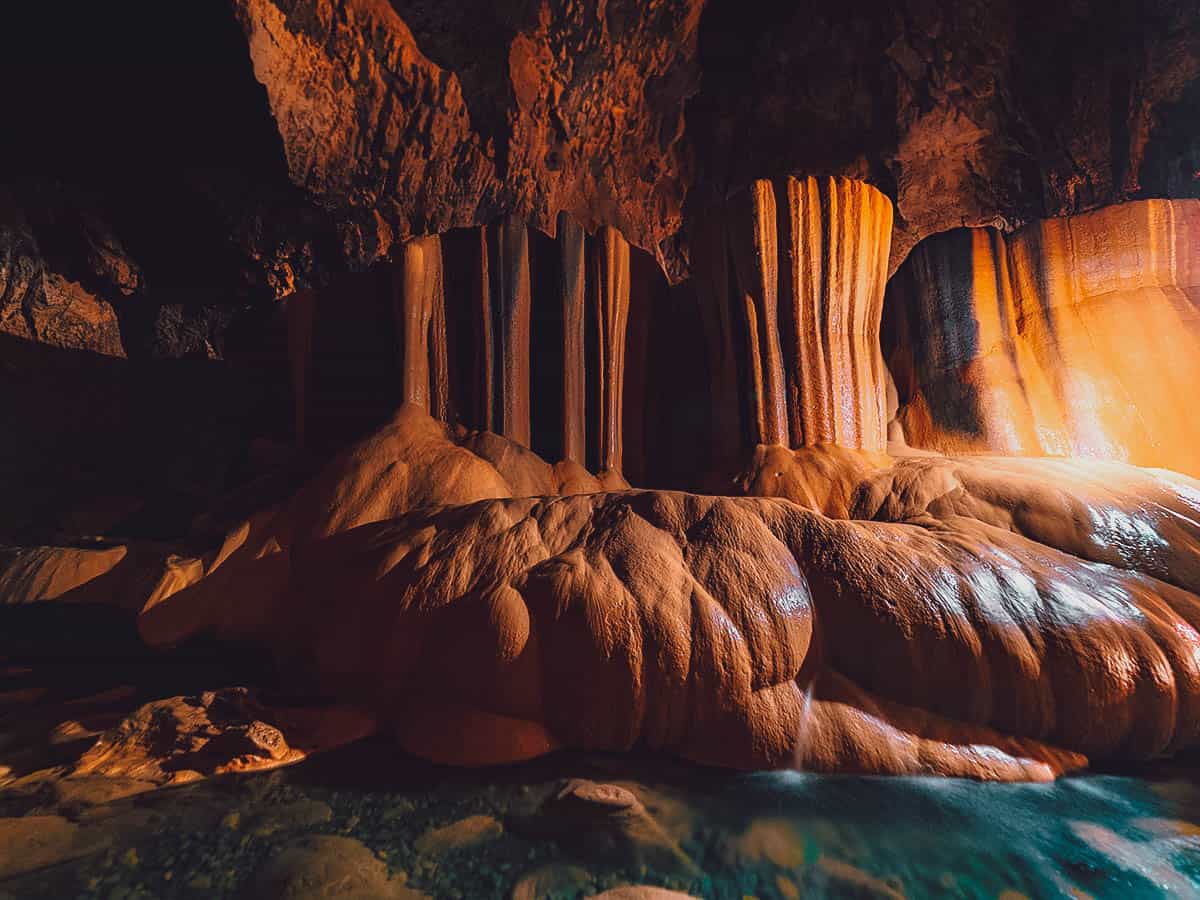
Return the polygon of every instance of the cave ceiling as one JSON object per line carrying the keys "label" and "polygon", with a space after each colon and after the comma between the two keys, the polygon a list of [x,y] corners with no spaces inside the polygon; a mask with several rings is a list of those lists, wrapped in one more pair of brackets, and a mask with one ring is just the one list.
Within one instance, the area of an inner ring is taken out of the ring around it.
{"label": "cave ceiling", "polygon": [[[168,18],[150,3],[80,12],[80,27],[63,36],[46,10],[18,14],[5,74],[23,84],[8,112],[6,235],[31,233],[42,257],[113,304],[133,354],[186,355],[207,341],[218,356],[228,323],[250,307],[386,257],[402,238],[519,215],[548,233],[563,209],[591,230],[609,224],[654,257],[673,283],[689,277],[695,222],[754,178],[844,174],[876,185],[896,204],[890,271],[926,236],[964,225],[995,224],[1008,231],[1034,219],[1075,214],[1130,198],[1200,196],[1200,154],[1194,125],[1200,93],[1200,19],[1189,1],[1035,3],[1031,2],[769,3],[688,0],[435,3],[427,0],[236,0],[232,3],[192,4]],[[92,257],[76,249],[103,232],[105,244],[144,277],[124,294]],[[148,62],[163,74],[147,81],[138,67]]]}

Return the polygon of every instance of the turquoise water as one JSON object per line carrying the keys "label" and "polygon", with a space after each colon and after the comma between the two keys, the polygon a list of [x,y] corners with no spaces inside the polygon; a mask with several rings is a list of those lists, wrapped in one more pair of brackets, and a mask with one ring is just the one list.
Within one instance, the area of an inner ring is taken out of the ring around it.
{"label": "turquoise water", "polygon": [[[540,896],[579,898],[624,883],[656,885],[713,898],[876,897],[1090,897],[1122,899],[1200,895],[1200,793],[1183,764],[1130,774],[1086,775],[1047,785],[1001,785],[937,779],[838,777],[786,773],[734,775],[651,761],[602,756],[562,756],[501,770],[454,771],[400,757],[386,741],[374,740],[289,769],[219,779],[94,805],[50,788],[0,795],[4,816],[59,814],[92,834],[110,837],[74,857],[0,883],[0,897],[255,897],[255,872],[306,834],[331,834],[353,838],[371,850],[408,887],[434,897],[508,897],[529,873],[552,871]],[[639,837],[604,837],[604,829],[556,818],[546,811],[563,780],[576,777],[626,786],[640,798],[663,835],[681,851],[678,858],[645,849]],[[433,855],[423,848],[422,835],[472,816],[488,816],[497,823],[483,842]]]}

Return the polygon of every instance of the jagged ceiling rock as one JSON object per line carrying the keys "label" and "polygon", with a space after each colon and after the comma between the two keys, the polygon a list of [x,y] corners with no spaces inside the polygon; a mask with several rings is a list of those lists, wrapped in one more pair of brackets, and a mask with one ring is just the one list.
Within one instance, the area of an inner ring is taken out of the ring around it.
{"label": "jagged ceiling rock", "polygon": [[126,356],[116,312],[104,294],[127,295],[136,291],[140,272],[124,253],[118,241],[97,222],[79,217],[67,226],[51,214],[43,230],[62,231],[65,226],[78,241],[70,261],[47,259],[48,252],[39,243],[35,227],[9,193],[0,189],[0,333],[62,349],[89,351],[108,356]]}
{"label": "jagged ceiling rock", "polygon": [[[744,4],[735,0],[575,0],[439,3],[434,0],[233,0],[198,10],[189,21],[194,47],[168,51],[144,34],[152,4],[78,14],[71,30],[59,29],[50,11],[24,10],[9,31],[21,39],[4,58],[5,72],[28,86],[12,98],[10,119],[21,126],[0,153],[7,177],[70,170],[82,189],[102,188],[103,212],[153,288],[154,304],[204,305],[276,298],[327,279],[343,265],[361,269],[405,236],[516,214],[551,232],[557,210],[566,209],[589,228],[608,223],[655,256],[674,282],[691,272],[691,214],[762,177],[847,174],[872,182],[897,202],[891,270],[923,236],[967,224],[1015,225],[1140,196],[1199,196],[1200,20],[1186,0],[1049,3],[923,0]],[[115,131],[106,117],[116,95],[130,112]],[[164,353],[203,351],[166,339]],[[207,256],[201,272],[182,248]],[[36,39],[54,33],[54,54]],[[211,333],[221,324],[192,316]],[[153,227],[158,241],[132,232]],[[78,134],[105,136],[81,145]]]}
{"label": "jagged ceiling rock", "polygon": [[[256,76],[265,87],[283,142],[291,177],[326,207],[347,215],[345,241],[367,255],[385,253],[394,239],[483,222],[505,213],[518,213],[553,234],[557,212],[565,209],[587,225],[612,224],[669,265],[659,245],[680,229],[688,163],[682,143],[684,103],[697,89],[699,72],[694,60],[701,4],[698,0],[599,3],[564,0],[540,5],[468,3],[451,10],[420,1],[236,0],[236,11],[245,31]],[[422,43],[405,20],[417,22],[431,39]],[[468,21],[472,40],[450,37]]]}
{"label": "jagged ceiling rock", "polygon": [[787,173],[843,174],[870,179],[897,201],[892,271],[923,236],[963,225],[1018,224],[1034,218],[1070,214],[1141,195],[1196,196],[1200,189],[1195,166],[1195,83],[1200,70],[1200,22],[1191,3],[1166,0],[1045,4],[1034,0],[945,2],[855,3],[806,2],[778,8],[768,5],[752,16],[735,0],[711,0],[704,14],[701,43],[704,90],[688,110],[688,134],[700,158],[702,175],[716,192]]}

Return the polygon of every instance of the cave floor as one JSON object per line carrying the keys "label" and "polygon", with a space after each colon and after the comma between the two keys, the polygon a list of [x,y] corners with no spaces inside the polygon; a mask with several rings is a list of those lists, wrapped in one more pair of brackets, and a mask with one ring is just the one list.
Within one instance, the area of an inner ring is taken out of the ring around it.
{"label": "cave floor", "polygon": [[[507,768],[466,770],[437,767],[406,756],[385,736],[368,738],[287,767],[160,788],[119,778],[65,775],[93,734],[148,700],[267,678],[254,656],[237,659],[225,648],[198,647],[162,657],[138,648],[125,622],[101,610],[41,606],[3,609],[0,664],[0,898],[338,897],[347,898],[582,898],[626,885],[650,885],[704,898],[868,897],[1077,898],[1200,897],[1200,757],[1068,777],[1051,784],[992,784],[948,779],[827,776],[789,772],[740,774],[637,756],[562,754]],[[571,793],[572,778],[617,788]]]}
{"label": "cave floor", "polygon": [[[656,885],[707,898],[871,897],[1066,897],[1123,898],[1200,895],[1200,791],[1181,762],[1134,774],[1090,774],[1047,784],[985,784],[955,780],[810,775],[795,773],[736,775],[629,757],[564,755],[501,770],[449,770],[400,756],[387,739],[374,738],[282,770],[218,778],[126,797],[94,780],[46,782],[1,791],[0,897],[394,897],[399,898],[584,897],[625,884]],[[661,831],[547,816],[546,805],[569,777],[621,785],[635,793]]]}

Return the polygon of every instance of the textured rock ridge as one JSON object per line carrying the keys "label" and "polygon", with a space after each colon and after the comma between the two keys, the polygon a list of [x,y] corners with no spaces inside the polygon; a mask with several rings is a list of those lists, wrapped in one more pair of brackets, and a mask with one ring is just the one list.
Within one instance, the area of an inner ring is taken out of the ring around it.
{"label": "textured rock ridge", "polygon": [[888,291],[886,351],[903,406],[898,417],[910,445],[948,452],[993,451],[1011,454],[1055,454],[1118,460],[1200,474],[1200,427],[1189,406],[1192,387],[1200,376],[1200,205],[1195,201],[1141,201],[1069,218],[1042,221],[1008,237],[991,230],[963,230],[922,243]]}
{"label": "textured rock ridge", "polygon": [[925,237],[953,228],[994,224],[1007,230],[1041,218],[1072,215],[1134,198],[1198,196],[1195,133],[1195,83],[1200,70],[1200,27],[1190,5],[1169,0],[1139,0],[1051,5],[1032,0],[937,2],[906,0],[888,5],[819,3],[765,7],[750,16],[737,0],[710,0],[702,17],[700,61],[704,72],[703,89],[688,108],[688,134],[700,159],[698,186],[722,196],[754,181],[799,172],[867,179],[897,204],[889,272]]}
{"label": "textured rock ridge", "polygon": [[269,529],[276,537],[231,553],[185,590],[154,597],[141,615],[142,634],[159,645],[203,631],[263,642],[297,675],[390,721],[406,750],[446,763],[483,764],[530,758],[560,747],[624,750],[642,746],[717,765],[940,774],[1003,779],[1048,778],[1097,758],[1143,758],[1190,747],[1200,738],[1200,597],[1200,483],[1113,463],[920,457],[898,460],[806,449],[795,453],[796,478],[755,482],[750,488],[767,494],[780,484],[825,484],[829,464],[843,472],[844,486],[822,502],[835,519],[781,498],[722,498],[663,492],[590,493],[510,497],[513,480],[446,439],[444,427],[409,406],[391,429],[364,443],[301,492]]}
{"label": "textured rock ridge", "polygon": [[[61,349],[87,351],[107,356],[122,357],[126,355],[115,310],[105,297],[97,295],[46,262],[33,230],[12,198],[0,187],[0,333]],[[96,229],[95,223],[85,232],[91,251],[92,268],[103,271],[106,265],[117,273],[120,288],[112,292],[119,297],[133,292],[137,285],[137,268],[119,268],[129,265],[119,246],[111,246],[112,236]]]}
{"label": "textured rock ridge", "polygon": [[[694,61],[701,4],[692,0],[640,3],[555,2],[529,11],[479,9],[478,16],[499,18],[486,43],[504,40],[498,83],[482,84],[471,78],[469,97],[458,74],[428,58],[402,16],[423,17],[423,4],[360,0],[336,6],[324,0],[240,0],[234,5],[246,35],[256,77],[265,87],[283,142],[291,177],[322,204],[347,216],[346,237],[382,256],[395,239],[482,223],[511,212],[553,235],[557,213],[565,209],[589,228],[608,223],[665,262],[658,245],[680,229],[688,166],[682,143],[684,102],[696,89],[699,74]],[[454,11],[431,12],[434,18],[455,18]],[[435,35],[455,23],[430,24]],[[489,121],[497,121],[499,133],[489,134]]]}

